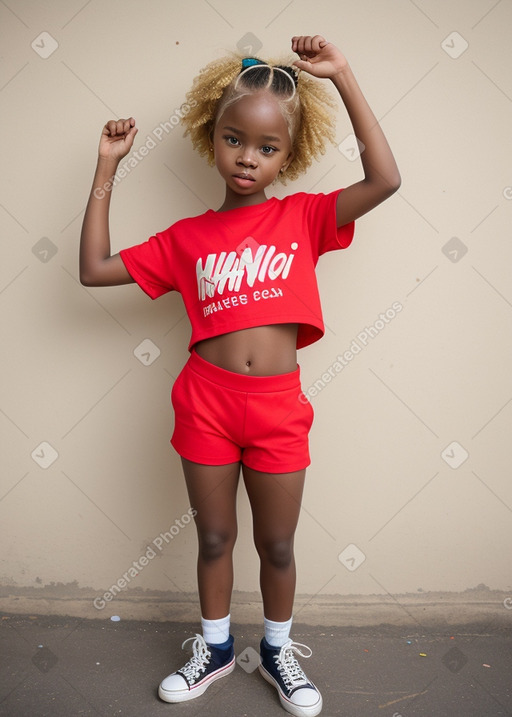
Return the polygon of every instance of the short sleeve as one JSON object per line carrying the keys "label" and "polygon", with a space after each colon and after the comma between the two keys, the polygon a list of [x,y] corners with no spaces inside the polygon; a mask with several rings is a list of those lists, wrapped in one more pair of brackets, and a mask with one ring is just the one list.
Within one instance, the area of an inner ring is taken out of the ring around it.
{"label": "short sleeve", "polygon": [[347,248],[351,243],[354,235],[355,225],[354,221],[337,228],[336,211],[336,204],[339,193],[344,189],[339,189],[328,194],[315,194],[309,195],[309,205],[307,211],[307,218],[309,230],[312,241],[312,247],[316,254],[316,258],[329,251]]}
{"label": "short sleeve", "polygon": [[169,229],[150,237],[147,241],[123,250],[119,252],[128,272],[137,284],[153,299],[175,289],[175,282],[173,276],[174,264],[172,254],[172,231]]}

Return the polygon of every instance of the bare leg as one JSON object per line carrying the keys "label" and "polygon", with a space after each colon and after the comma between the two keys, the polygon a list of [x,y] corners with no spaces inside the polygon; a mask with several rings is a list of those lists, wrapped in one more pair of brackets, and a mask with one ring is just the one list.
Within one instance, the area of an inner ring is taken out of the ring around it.
{"label": "bare leg", "polygon": [[244,479],[252,510],[253,518],[254,542],[261,560],[260,581],[265,617],[272,621],[283,622],[289,620],[292,616],[296,579],[296,573],[293,547],[295,530],[298,522],[305,477],[305,469],[297,472],[280,474],[271,474],[255,471],[242,465]]}
{"label": "bare leg", "polygon": [[229,614],[233,580],[233,569],[232,554],[237,535],[236,496],[240,471],[240,463],[218,466],[211,466],[195,463],[182,459],[183,466],[191,507],[197,511],[195,518],[199,547],[197,568],[199,597],[202,617],[211,620],[220,619]]}

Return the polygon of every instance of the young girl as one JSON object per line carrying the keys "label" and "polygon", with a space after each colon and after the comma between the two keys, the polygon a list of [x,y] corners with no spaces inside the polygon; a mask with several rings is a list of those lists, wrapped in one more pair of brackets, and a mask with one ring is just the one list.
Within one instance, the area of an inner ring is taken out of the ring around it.
{"label": "young girl", "polygon": [[[251,506],[255,544],[261,561],[260,580],[264,613],[260,674],[277,689],[283,709],[300,717],[320,714],[322,696],[300,667],[296,656],[309,657],[311,650],[290,640],[296,574],[293,547],[309,453],[308,436],[314,411],[301,391],[296,350],[321,338],[324,330],[314,269],[320,254],[350,245],[356,220],[395,192],[401,184],[399,172],[385,137],[365,99],[342,52],[319,35],[292,37],[291,47],[300,58],[289,66],[271,65],[256,58],[232,57],[210,63],[197,77],[188,96],[183,121],[196,149],[216,166],[225,183],[225,198],[219,209],[180,221],[147,241],[111,256],[108,216],[110,198],[109,185],[121,159],[130,151],[137,131],[134,118],[109,121],[102,130],[95,178],[83,222],[80,252],[80,280],[86,286],[118,285],[136,281],[152,299],[172,289],[181,292],[192,326],[189,360],[171,390],[176,424],[171,442],[181,457],[191,506],[195,509],[199,548],[197,567],[202,633],[191,638],[193,655],[183,668],[164,679],[159,688],[160,699],[172,703],[197,698],[215,681],[235,669],[234,640],[230,633],[230,603],[233,581],[232,553],[237,534],[236,495],[241,469]],[[295,193],[284,199],[267,198],[266,189],[274,182],[297,178],[325,149],[326,140],[334,141],[333,103],[321,80],[330,80],[342,98],[362,150],[363,180],[328,194]]]}

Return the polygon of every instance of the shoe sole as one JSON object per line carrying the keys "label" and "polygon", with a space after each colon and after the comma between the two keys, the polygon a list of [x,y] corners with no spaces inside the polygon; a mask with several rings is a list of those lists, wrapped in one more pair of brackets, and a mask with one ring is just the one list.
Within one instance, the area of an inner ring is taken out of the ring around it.
{"label": "shoe sole", "polygon": [[186,690],[171,692],[164,690],[160,684],[158,691],[158,695],[160,699],[168,703],[178,703],[194,699],[202,695],[215,681],[224,677],[231,673],[235,668],[235,656],[228,665],[212,674],[202,682],[191,688]]}
{"label": "shoe sole", "polygon": [[319,699],[315,705],[309,706],[301,706],[293,703],[283,694],[279,684],[277,682],[273,677],[261,664],[258,667],[260,673],[265,680],[275,687],[278,693],[281,704],[284,709],[295,717],[315,717],[321,712],[323,704],[322,697],[318,691],[317,692]]}

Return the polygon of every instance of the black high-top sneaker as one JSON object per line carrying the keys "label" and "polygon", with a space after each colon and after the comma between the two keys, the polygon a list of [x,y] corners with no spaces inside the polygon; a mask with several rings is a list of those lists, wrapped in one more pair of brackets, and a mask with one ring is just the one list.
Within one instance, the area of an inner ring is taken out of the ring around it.
{"label": "black high-top sneaker", "polygon": [[[310,658],[312,651],[307,646],[288,640],[281,648],[272,646],[263,638],[260,645],[261,664],[259,666],[259,671],[265,679],[276,687],[281,704],[285,710],[296,717],[314,717],[320,713],[322,708],[322,697],[315,685],[306,677],[295,656],[295,652],[302,657]],[[304,648],[310,654],[302,652],[300,648]]]}
{"label": "black high-top sneaker", "polygon": [[183,668],[165,678],[159,686],[158,695],[164,701],[171,703],[176,703],[193,699],[203,694],[213,682],[229,674],[235,669],[234,638],[230,635],[227,641],[219,645],[208,645],[200,634],[196,634],[195,638],[190,638],[182,644],[182,649],[187,642],[194,640],[192,647],[193,655]]}

